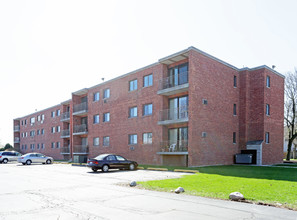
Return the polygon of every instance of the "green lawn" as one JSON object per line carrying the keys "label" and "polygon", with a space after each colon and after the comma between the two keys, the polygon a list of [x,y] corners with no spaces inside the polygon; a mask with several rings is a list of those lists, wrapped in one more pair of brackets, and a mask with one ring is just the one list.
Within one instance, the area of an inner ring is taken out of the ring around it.
{"label": "green lawn", "polygon": [[186,194],[223,199],[228,199],[230,192],[240,191],[245,197],[248,200],[252,202],[260,202],[272,204],[281,203],[283,207],[290,208],[297,210],[297,168],[267,167],[245,166],[211,166],[209,167],[204,167],[194,168],[199,170],[200,174],[190,175],[186,175],[178,179],[172,179],[157,181],[139,182],[140,186],[147,189],[163,191],[170,191],[175,189],[180,186],[184,188]]}

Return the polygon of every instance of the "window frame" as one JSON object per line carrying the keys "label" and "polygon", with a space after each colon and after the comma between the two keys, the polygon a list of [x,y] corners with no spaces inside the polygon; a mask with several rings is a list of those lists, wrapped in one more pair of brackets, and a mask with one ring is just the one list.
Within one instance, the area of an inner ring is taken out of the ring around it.
{"label": "window frame", "polygon": [[110,98],[110,88],[106,88],[105,90],[104,88],[103,95],[103,99],[107,99]]}
{"label": "window frame", "polygon": [[[93,146],[97,146],[96,147],[100,146],[100,138],[98,137],[94,137],[93,140]],[[96,140],[96,141],[95,142],[95,140]]]}
{"label": "window frame", "polygon": [[269,144],[270,142],[270,134],[271,133],[267,132],[265,134],[265,144]]}
{"label": "window frame", "polygon": [[[147,87],[153,86],[153,73],[146,75],[143,77],[143,86],[144,88]],[[146,84],[147,81],[147,86]],[[151,80],[150,79],[151,77]],[[151,85],[150,83],[151,82]]]}
{"label": "window frame", "polygon": [[[109,147],[110,145],[110,136],[104,136],[103,139],[103,147]],[[108,144],[106,144],[106,139],[108,139]]]}
{"label": "window frame", "polygon": [[266,104],[266,113],[265,111],[266,115],[266,116],[270,116],[270,105],[268,104]]}
{"label": "window frame", "polygon": [[[137,145],[138,140],[137,139],[138,139],[137,134],[129,134],[128,137],[128,145]],[[135,141],[136,140],[136,143]]]}
{"label": "window frame", "polygon": [[[153,114],[153,104],[151,103],[147,103],[149,104],[144,104],[143,107],[143,116],[149,116]],[[148,110],[150,109],[145,107],[150,106],[151,105],[151,113],[150,114],[146,114],[146,109],[148,109]]]}
{"label": "window frame", "polygon": [[[107,113],[103,113],[103,122],[109,122],[110,120],[110,112],[105,112]],[[105,117],[108,115],[108,118]],[[109,120],[106,120],[107,119]]]}
{"label": "window frame", "polygon": [[[142,143],[145,144],[152,144],[152,136],[152,132],[145,132],[144,134],[143,132],[142,139]],[[151,137],[149,137],[149,133],[150,135]]]}
{"label": "window frame", "polygon": [[266,78],[266,87],[269,88],[270,88],[271,84],[270,76],[267,75]]}
{"label": "window frame", "polygon": [[97,92],[93,93],[93,102],[96,102],[100,100],[100,92]]}
{"label": "window frame", "polygon": [[[129,108],[129,113],[128,118],[134,118],[138,117],[138,110],[137,106],[134,106]],[[130,114],[132,113],[131,109],[132,110],[133,109],[136,109],[136,111],[133,111],[134,114],[135,113],[137,114],[135,115]]]}
{"label": "window frame", "polygon": [[137,86],[138,88],[137,83],[138,85],[137,79],[133,79],[135,80],[130,80],[129,83],[129,91],[133,91],[137,90]]}
{"label": "window frame", "polygon": [[93,115],[93,124],[99,124],[100,120],[100,118],[99,114],[95,114],[97,115]]}

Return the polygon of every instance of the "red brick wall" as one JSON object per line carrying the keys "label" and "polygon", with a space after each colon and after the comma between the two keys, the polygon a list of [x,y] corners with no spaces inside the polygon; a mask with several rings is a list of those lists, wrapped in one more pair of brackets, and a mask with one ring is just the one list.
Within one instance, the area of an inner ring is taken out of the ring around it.
{"label": "red brick wall", "polygon": [[[23,154],[31,152],[39,152],[60,160],[63,159],[63,155],[60,154],[60,148],[56,148],[56,143],[60,141],[60,146],[62,147],[63,141],[60,137],[61,133],[59,132],[51,133],[51,127],[61,126],[62,131],[62,122],[60,122],[60,116],[55,116],[55,118],[51,118],[51,112],[62,108],[58,105],[53,107],[52,107],[42,111],[37,112],[27,116],[20,118],[20,122],[26,119],[27,121],[27,125],[20,125],[20,136],[21,134],[20,143],[20,150]],[[43,122],[37,120],[37,116],[44,114],[45,118]],[[37,135],[37,130],[42,130],[40,129],[44,129],[44,135]],[[31,126],[30,121],[31,117],[35,117],[35,124]],[[30,131],[35,130],[35,136],[33,137],[30,136]],[[53,150],[51,147],[51,142],[55,142],[55,147]],[[35,144],[35,148],[33,150],[29,148],[31,144]],[[22,137],[22,133],[24,133],[27,132],[28,136],[26,137]],[[22,145],[26,145],[28,150],[22,149]],[[41,150],[41,144],[44,143],[45,148]],[[40,144],[40,149],[37,149],[37,144]]]}
{"label": "red brick wall", "polygon": [[[194,51],[189,51],[189,67],[190,71],[189,80],[189,166],[219,164],[233,164],[233,155],[238,152],[238,144],[233,144],[233,132],[237,132],[237,140],[238,138],[238,115],[233,117],[233,104],[237,103],[237,111],[239,107],[239,88],[233,88],[233,79],[234,75],[238,75],[237,71],[216,61]],[[202,105],[202,99],[207,99],[208,105]],[[202,138],[202,132],[207,132],[207,137]]]}

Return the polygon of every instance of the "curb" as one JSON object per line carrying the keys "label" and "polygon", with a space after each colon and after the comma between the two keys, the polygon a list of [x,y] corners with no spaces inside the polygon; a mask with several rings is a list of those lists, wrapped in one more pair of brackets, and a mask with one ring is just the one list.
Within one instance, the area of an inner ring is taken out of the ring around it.
{"label": "curb", "polygon": [[199,173],[199,171],[197,170],[185,170],[179,169],[175,169],[174,172],[180,172],[193,173]]}
{"label": "curb", "polygon": [[168,171],[168,169],[166,168],[156,168],[148,167],[147,170],[158,171]]}
{"label": "curb", "polygon": [[73,162],[72,166],[76,166],[85,167],[87,166],[83,164],[74,164]]}

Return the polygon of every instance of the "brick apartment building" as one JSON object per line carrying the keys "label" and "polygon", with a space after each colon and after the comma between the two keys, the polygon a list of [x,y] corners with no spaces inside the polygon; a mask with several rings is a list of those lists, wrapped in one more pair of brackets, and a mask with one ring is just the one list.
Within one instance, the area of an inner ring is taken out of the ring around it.
{"label": "brick apartment building", "polygon": [[71,99],[49,108],[14,120],[14,147],[22,153],[33,152],[39,152],[52,156],[56,159],[71,159],[77,162],[83,162],[102,153],[116,153],[137,161],[142,164],[158,164],[191,166],[225,164],[234,164],[234,155],[245,149],[256,154],[256,164],[271,164],[281,162],[283,158],[283,132],[284,76],[272,69],[266,66],[239,69],[227,63],[193,47],[184,50],[161,59],[155,63],[108,81],[72,93]]}

